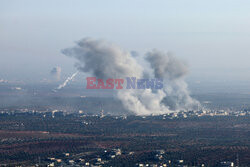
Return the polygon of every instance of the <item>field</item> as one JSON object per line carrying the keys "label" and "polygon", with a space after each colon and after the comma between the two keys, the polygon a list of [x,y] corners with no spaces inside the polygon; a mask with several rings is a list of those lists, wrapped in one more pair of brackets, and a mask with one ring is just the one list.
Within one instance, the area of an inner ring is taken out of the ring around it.
{"label": "field", "polygon": [[[103,166],[107,165],[124,166],[133,166],[137,163],[162,163],[171,160],[173,165],[178,160],[183,159],[186,165],[191,166],[204,164],[207,166],[215,166],[222,161],[230,161],[236,163],[237,156],[241,165],[246,166],[250,166],[250,117],[218,116],[210,117],[206,116],[202,117],[178,118],[171,119],[166,116],[155,116],[141,117],[137,116],[119,117],[108,116],[101,118],[98,116],[86,116],[78,114],[51,116],[49,112],[45,114],[39,113],[12,114],[11,115],[3,114],[0,117],[0,160],[2,164],[26,164],[47,163],[47,157],[55,157],[65,159],[63,154],[67,152],[70,153],[72,159],[76,160],[82,158],[91,162],[97,157],[106,158],[106,162]],[[122,149],[122,154],[112,159],[108,159],[104,152],[105,150],[110,152],[115,149]],[[165,150],[161,158],[156,158],[156,152],[160,150]]]}

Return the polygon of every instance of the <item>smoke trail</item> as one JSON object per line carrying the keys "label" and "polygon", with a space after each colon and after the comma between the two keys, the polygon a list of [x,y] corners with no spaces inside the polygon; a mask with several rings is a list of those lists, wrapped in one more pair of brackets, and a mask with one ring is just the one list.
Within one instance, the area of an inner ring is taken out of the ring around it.
{"label": "smoke trail", "polygon": [[[187,69],[186,65],[174,57],[155,50],[147,53],[145,59],[141,59],[137,56],[132,55],[131,52],[126,51],[115,45],[101,40],[96,40],[89,38],[85,38],[76,43],[76,46],[72,48],[64,49],[62,53],[78,60],[76,66],[78,70],[95,76],[95,77],[104,79],[111,78],[119,78],[132,77],[140,78],[147,76],[158,78],[163,78],[166,86],[162,89],[153,91],[149,89],[141,90],[132,90],[124,89],[117,91],[117,96],[122,102],[126,109],[138,115],[163,114],[164,113],[172,112],[183,109],[189,109],[198,102],[190,97],[185,80],[184,82],[184,77],[187,73]],[[138,62],[140,62],[145,60],[143,67]],[[148,67],[144,64],[148,61],[149,63]],[[147,71],[152,71],[151,74]]]}
{"label": "smoke trail", "polygon": [[78,73],[78,71],[71,76],[66,79],[63,84],[60,85],[55,89],[59,90],[66,86],[70,80],[71,82],[72,78],[73,80],[74,78]]}

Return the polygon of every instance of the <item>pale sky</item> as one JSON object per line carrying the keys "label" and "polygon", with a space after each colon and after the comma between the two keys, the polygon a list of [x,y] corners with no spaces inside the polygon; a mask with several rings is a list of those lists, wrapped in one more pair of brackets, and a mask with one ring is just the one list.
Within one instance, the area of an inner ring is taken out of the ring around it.
{"label": "pale sky", "polygon": [[43,0],[39,1],[29,0],[0,0],[0,79],[21,79],[29,81],[34,79],[38,81],[49,76],[50,70],[56,66],[60,66],[64,75],[68,75],[75,71],[74,64],[75,60],[69,58],[61,54],[60,50],[66,48],[73,46],[75,41],[79,40],[85,37],[89,37],[106,40],[114,43],[127,50],[133,50],[137,51],[142,55],[146,52],[154,48],[165,51],[171,51],[175,55],[189,64],[190,70],[189,78],[195,78],[195,80],[211,79],[220,80],[250,80],[250,1],[246,0],[209,0],[205,1],[197,0],[133,0],[129,1],[119,0],[107,0],[103,1],[99,0],[76,0],[72,1],[66,0]]}

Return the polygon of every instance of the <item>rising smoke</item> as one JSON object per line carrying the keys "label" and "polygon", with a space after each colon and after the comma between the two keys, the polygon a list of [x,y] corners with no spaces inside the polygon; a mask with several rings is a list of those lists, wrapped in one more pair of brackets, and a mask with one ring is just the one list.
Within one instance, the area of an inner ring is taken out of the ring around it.
{"label": "rising smoke", "polygon": [[98,40],[94,40],[89,38],[86,38],[76,43],[78,44],[76,47],[62,50],[62,53],[68,56],[76,58],[79,62],[75,65],[79,71],[92,73],[97,77],[102,79],[119,77],[124,78],[128,76],[133,76],[140,77],[141,75],[142,69],[137,63],[130,53],[123,50],[113,44]]}
{"label": "rising smoke", "polygon": [[[94,75],[95,77],[104,79],[111,78],[119,78],[132,77],[141,78],[145,76],[149,76],[155,78],[164,78],[164,88],[159,90],[153,91],[151,89],[139,90],[132,90],[124,89],[117,91],[117,96],[122,102],[126,109],[138,115],[163,114],[184,109],[192,109],[193,107],[198,105],[198,101],[192,99],[187,88],[187,85],[183,78],[187,73],[187,67],[185,64],[174,57],[164,53],[154,50],[147,53],[144,60],[148,61],[150,69],[145,68],[147,67],[139,64],[136,58],[137,56],[132,55],[131,52],[126,51],[115,45],[101,40],[96,40],[89,38],[85,38],[76,43],[76,47],[65,49],[61,52],[70,57],[77,59],[76,68],[80,71]],[[151,75],[147,72],[151,70]]]}
{"label": "rising smoke", "polygon": [[186,82],[184,80],[185,75],[188,73],[188,69],[186,64],[179,60],[177,58],[166,53],[165,53],[155,50],[152,51],[147,53],[145,59],[150,63],[151,67],[153,70],[153,74],[155,78],[163,78],[164,82],[164,87],[163,89],[166,95],[162,101],[166,107],[167,105],[170,110],[179,110],[192,109],[198,106],[199,102],[191,97],[189,91],[188,91]]}
{"label": "rising smoke", "polygon": [[50,73],[54,78],[55,76],[56,81],[59,81],[61,77],[61,67],[56,67],[52,68],[52,70],[50,72]]}

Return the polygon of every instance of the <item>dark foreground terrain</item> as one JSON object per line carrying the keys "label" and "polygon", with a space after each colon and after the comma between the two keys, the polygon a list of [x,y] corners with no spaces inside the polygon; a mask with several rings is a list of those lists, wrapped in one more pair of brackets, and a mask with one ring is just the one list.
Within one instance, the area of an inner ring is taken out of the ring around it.
{"label": "dark foreground terrain", "polygon": [[146,117],[132,116],[127,117],[123,116],[118,117],[106,116],[102,118],[99,116],[88,116],[81,114],[76,114],[64,115],[60,112],[53,114],[49,112],[45,113],[28,113],[0,114],[0,166],[30,165],[73,166],[143,166],[161,165],[164,166],[220,166],[234,163],[234,166],[250,166],[250,116],[210,116],[179,118],[171,118],[167,115],[163,116],[150,116]]}

